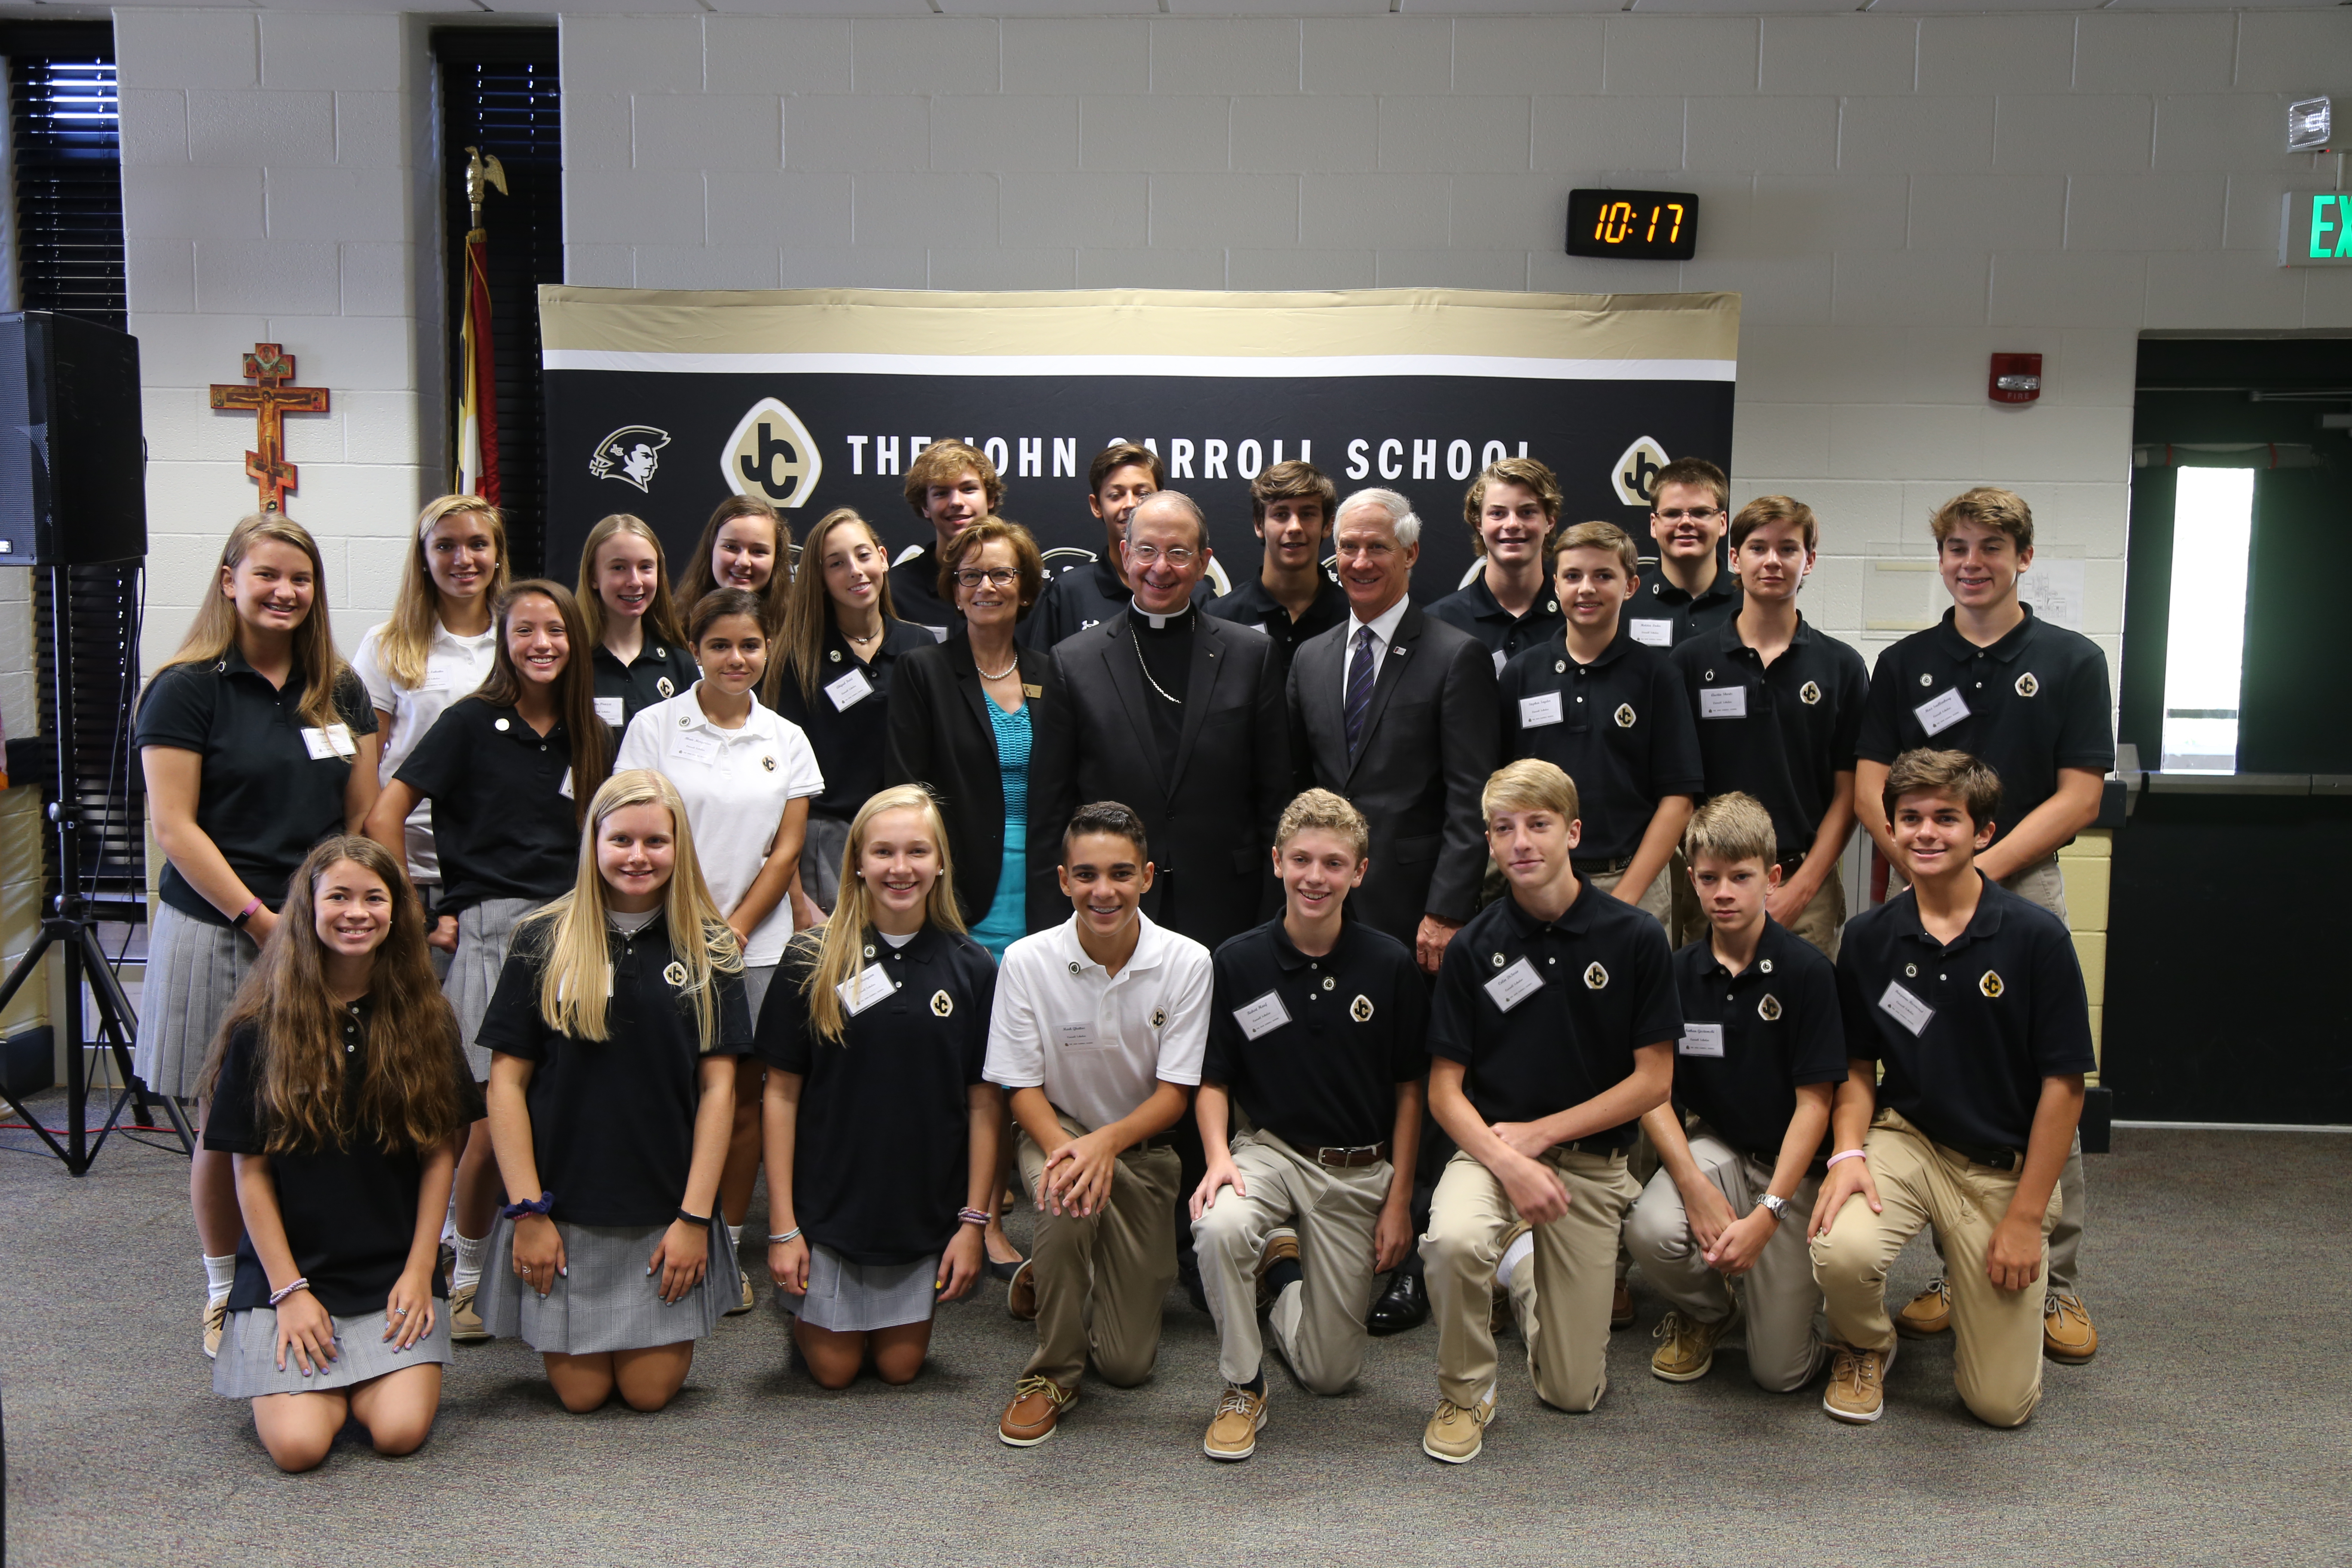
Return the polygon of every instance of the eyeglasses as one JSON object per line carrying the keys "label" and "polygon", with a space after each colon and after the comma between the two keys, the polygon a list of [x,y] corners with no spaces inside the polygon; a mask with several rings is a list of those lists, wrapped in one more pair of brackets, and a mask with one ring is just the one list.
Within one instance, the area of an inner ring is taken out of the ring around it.
{"label": "eyeglasses", "polygon": [[1197,552],[1187,548],[1174,547],[1164,550],[1152,544],[1129,544],[1126,547],[1129,558],[1137,566],[1148,567],[1161,560],[1172,568],[1181,570],[1196,559]]}
{"label": "eyeglasses", "polygon": [[984,582],[991,586],[1001,589],[1011,586],[1019,577],[1017,570],[1009,568],[978,569],[959,569],[954,574],[954,581],[962,588],[976,589]]}
{"label": "eyeglasses", "polygon": [[1685,520],[1704,522],[1722,515],[1720,509],[1709,507],[1695,507],[1687,509],[1671,509],[1658,510],[1654,514],[1663,521],[1675,521]]}

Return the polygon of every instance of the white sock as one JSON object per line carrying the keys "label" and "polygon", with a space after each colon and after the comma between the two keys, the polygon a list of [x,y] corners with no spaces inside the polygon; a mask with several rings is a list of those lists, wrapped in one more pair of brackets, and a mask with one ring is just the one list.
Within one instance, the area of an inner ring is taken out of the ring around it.
{"label": "white sock", "polygon": [[1496,1289],[1507,1290],[1516,1269],[1521,1262],[1530,1256],[1534,1248],[1533,1233],[1529,1231],[1519,1236],[1506,1251],[1498,1263],[1496,1275]]}
{"label": "white sock", "polygon": [[730,1246],[740,1250],[744,1226],[740,1225],[730,1225],[726,1227],[729,1235]]}
{"label": "white sock", "polygon": [[221,1257],[201,1255],[207,1279],[208,1301],[223,1300],[230,1294],[234,1284],[237,1259],[235,1253]]}
{"label": "white sock", "polygon": [[469,1238],[458,1234],[454,1241],[456,1257],[450,1286],[452,1292],[478,1285],[481,1275],[488,1237]]}

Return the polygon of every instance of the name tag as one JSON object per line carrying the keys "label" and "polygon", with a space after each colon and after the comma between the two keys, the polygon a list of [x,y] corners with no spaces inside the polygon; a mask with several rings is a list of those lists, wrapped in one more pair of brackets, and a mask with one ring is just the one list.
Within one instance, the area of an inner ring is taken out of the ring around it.
{"label": "name tag", "polygon": [[355,744],[346,724],[339,722],[324,727],[304,727],[300,732],[310,759],[350,758],[355,755]]}
{"label": "name tag", "polygon": [[1891,981],[1877,1005],[1916,1037],[1921,1036],[1936,1011],[1898,984]]}
{"label": "name tag", "polygon": [[877,963],[868,965],[856,976],[836,984],[836,993],[845,1009],[853,1016],[860,1014],[893,994],[898,987],[881,965]]}
{"label": "name tag", "polygon": [[936,642],[944,643],[949,637],[950,627],[943,626],[935,626],[926,625],[923,628],[932,634]]}
{"label": "name tag", "polygon": [[1108,1042],[1101,1039],[1093,1020],[1059,1022],[1055,1026],[1055,1041],[1062,1050],[1071,1052],[1090,1052],[1108,1049]]}
{"label": "name tag", "polygon": [[1249,1039],[1253,1041],[1291,1021],[1279,994],[1270,991],[1234,1011],[1233,1016]]}
{"label": "name tag", "polygon": [[1497,650],[1492,656],[1496,674],[1499,676],[1508,660],[1508,656],[1505,651]]}
{"label": "name tag", "polygon": [[669,756],[694,763],[707,764],[716,762],[720,751],[720,743],[718,738],[704,732],[684,731],[672,735],[668,750]]}
{"label": "name tag", "polygon": [[429,664],[418,688],[419,691],[444,691],[451,689],[454,684],[454,674],[446,666],[436,667]]}
{"label": "name tag", "polygon": [[1684,1033],[1677,1042],[1677,1054],[1689,1057],[1721,1058],[1725,1054],[1723,1026],[1719,1024],[1685,1023]]}
{"label": "name tag", "polygon": [[1744,685],[1736,687],[1701,688],[1700,716],[1704,719],[1742,718],[1746,716],[1746,689]]}
{"label": "name tag", "polygon": [[1934,737],[1969,716],[1970,710],[1960,690],[1956,687],[1915,708],[1914,711],[1927,736]]}
{"label": "name tag", "polygon": [[1528,960],[1524,957],[1485,984],[1485,989],[1501,1011],[1507,1013],[1528,996],[1542,989],[1544,983]]}
{"label": "name tag", "polygon": [[1563,721],[1562,695],[1554,691],[1535,696],[1521,698],[1518,701],[1520,725],[1523,730],[1557,724]]}
{"label": "name tag", "polygon": [[1628,623],[1630,634],[1634,641],[1652,647],[1664,647],[1672,646],[1672,621],[1668,619],[1650,618],[1631,618]]}
{"label": "name tag", "polygon": [[623,724],[625,716],[625,700],[618,697],[597,697],[593,699],[594,710],[598,718],[606,724],[617,728]]}
{"label": "name tag", "polygon": [[568,765],[560,783],[559,795],[567,799],[573,798],[572,771]]}
{"label": "name tag", "polygon": [[838,711],[844,711],[872,694],[873,685],[862,670],[853,669],[825,686],[824,689]]}

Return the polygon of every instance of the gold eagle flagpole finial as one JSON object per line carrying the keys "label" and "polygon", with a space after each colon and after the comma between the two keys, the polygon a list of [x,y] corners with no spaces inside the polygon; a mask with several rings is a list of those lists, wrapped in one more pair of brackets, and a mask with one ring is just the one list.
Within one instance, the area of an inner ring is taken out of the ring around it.
{"label": "gold eagle flagpole finial", "polygon": [[469,155],[466,174],[466,190],[471,216],[471,227],[478,231],[482,226],[482,213],[487,189],[494,188],[502,195],[509,194],[501,163],[495,155],[485,156],[478,147],[468,146],[467,150]]}

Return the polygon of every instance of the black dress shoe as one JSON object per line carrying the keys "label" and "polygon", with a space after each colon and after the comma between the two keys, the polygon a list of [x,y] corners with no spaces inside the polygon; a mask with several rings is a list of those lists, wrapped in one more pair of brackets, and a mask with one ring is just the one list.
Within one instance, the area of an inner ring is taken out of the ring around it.
{"label": "black dress shoe", "polygon": [[1419,1273],[1401,1268],[1391,1273],[1387,1289],[1371,1307],[1367,1321],[1368,1332],[1374,1336],[1388,1336],[1421,1326],[1428,1320],[1431,1310],[1423,1278]]}

